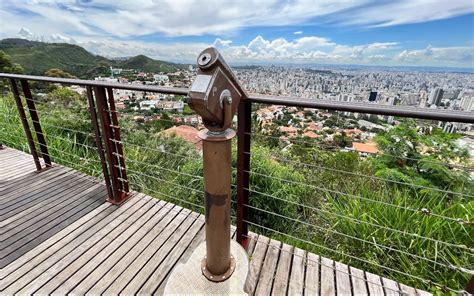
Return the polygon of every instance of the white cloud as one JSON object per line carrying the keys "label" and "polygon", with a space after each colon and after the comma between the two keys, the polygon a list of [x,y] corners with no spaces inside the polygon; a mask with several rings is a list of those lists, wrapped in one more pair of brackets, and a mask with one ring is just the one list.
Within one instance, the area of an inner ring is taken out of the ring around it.
{"label": "white cloud", "polygon": [[396,1],[380,1],[375,5],[364,6],[333,17],[333,22],[354,25],[365,25],[379,27],[384,27],[404,24],[408,24],[425,22],[449,18],[474,12],[474,2],[471,0],[454,0],[450,1],[444,0],[400,0]]}
{"label": "white cloud", "polygon": [[77,44],[96,54],[108,57],[120,57],[144,54],[153,58],[172,61],[194,63],[197,55],[206,47],[211,46],[218,48],[226,59],[232,63],[308,63],[341,64],[392,65],[404,65],[473,67],[474,55],[471,47],[433,47],[429,46],[423,49],[403,50],[398,42],[377,42],[352,46],[336,43],[326,38],[315,36],[310,36],[288,40],[281,37],[270,40],[258,35],[245,45],[234,45],[233,41],[216,38],[214,42],[210,43],[201,42],[171,43],[164,44],[138,41],[123,41],[110,38],[73,38],[57,34],[45,35],[34,35],[28,28],[22,28],[20,32],[23,37],[30,36],[26,39],[50,42],[64,42]]}
{"label": "white cloud", "polygon": [[[0,15],[2,22],[1,35],[12,31],[13,26],[18,31],[20,27],[34,26],[44,30],[44,34],[54,33],[99,36],[131,37],[152,34],[161,34],[169,36],[188,36],[229,34],[248,27],[300,25],[315,22],[329,22],[337,24],[344,24],[368,26],[387,26],[414,23],[442,19],[473,12],[474,8],[472,0],[457,0],[453,1],[437,0],[399,0],[395,1],[351,0],[336,1],[328,0],[291,0],[287,1],[269,0],[264,1],[256,0],[226,0],[222,1],[214,0],[201,1],[197,0],[117,0],[113,1],[107,0],[82,1],[68,0],[2,0],[0,7]],[[299,35],[303,31],[295,31],[294,35]]]}
{"label": "white cloud", "polygon": [[296,31],[292,33],[295,35],[300,35],[304,32],[302,31]]}

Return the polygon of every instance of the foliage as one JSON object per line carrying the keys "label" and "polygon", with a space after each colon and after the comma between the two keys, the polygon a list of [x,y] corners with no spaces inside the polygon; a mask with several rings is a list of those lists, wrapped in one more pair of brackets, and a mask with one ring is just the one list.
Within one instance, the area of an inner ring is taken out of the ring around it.
{"label": "foliage", "polygon": [[44,75],[50,77],[63,78],[67,78],[76,79],[77,77],[63,70],[56,68],[52,68],[45,72]]}
{"label": "foliage", "polygon": [[19,64],[12,62],[12,58],[4,52],[0,50],[0,73],[22,73],[23,69]]}

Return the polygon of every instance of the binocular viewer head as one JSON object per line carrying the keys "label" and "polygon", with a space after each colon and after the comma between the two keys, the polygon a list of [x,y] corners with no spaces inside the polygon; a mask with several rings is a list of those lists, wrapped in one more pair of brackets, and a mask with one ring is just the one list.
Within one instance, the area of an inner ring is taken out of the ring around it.
{"label": "binocular viewer head", "polygon": [[198,70],[197,75],[188,93],[188,103],[190,107],[200,115],[206,128],[213,132],[220,132],[225,130],[230,127],[234,115],[241,99],[246,97],[246,94],[238,82],[235,76],[216,48],[210,47],[201,52],[197,59]]}

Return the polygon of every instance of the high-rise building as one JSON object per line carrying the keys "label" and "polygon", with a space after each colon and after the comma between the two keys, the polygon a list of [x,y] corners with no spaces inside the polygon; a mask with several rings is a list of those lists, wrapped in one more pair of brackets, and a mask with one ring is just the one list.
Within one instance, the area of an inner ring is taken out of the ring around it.
{"label": "high-rise building", "polygon": [[369,102],[373,102],[376,101],[377,96],[377,92],[375,91],[371,91],[369,95]]}
{"label": "high-rise building", "polygon": [[434,88],[431,92],[428,99],[428,104],[431,106],[439,106],[444,93],[443,89],[439,88]]}
{"label": "high-rise building", "polygon": [[463,92],[461,93],[460,94],[461,99],[460,104],[460,109],[464,111],[474,111],[474,93]]}

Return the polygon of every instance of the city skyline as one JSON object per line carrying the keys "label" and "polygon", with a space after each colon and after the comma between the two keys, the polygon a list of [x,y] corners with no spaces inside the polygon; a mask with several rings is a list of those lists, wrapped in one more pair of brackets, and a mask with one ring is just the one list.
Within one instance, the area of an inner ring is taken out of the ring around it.
{"label": "city skyline", "polygon": [[111,57],[130,56],[144,54],[153,58],[181,62],[194,62],[196,54],[205,47],[216,46],[231,64],[314,64],[455,67],[472,69],[474,65],[474,34],[472,28],[474,24],[474,4],[470,1],[369,1],[319,2],[303,1],[275,2],[269,1],[248,3],[244,1],[223,3],[188,1],[114,1],[112,5],[110,1],[6,1],[0,3],[0,17],[3,21],[0,30],[0,38],[18,37],[49,42],[63,42],[77,44],[96,54]]}

